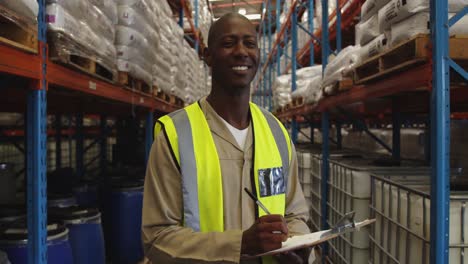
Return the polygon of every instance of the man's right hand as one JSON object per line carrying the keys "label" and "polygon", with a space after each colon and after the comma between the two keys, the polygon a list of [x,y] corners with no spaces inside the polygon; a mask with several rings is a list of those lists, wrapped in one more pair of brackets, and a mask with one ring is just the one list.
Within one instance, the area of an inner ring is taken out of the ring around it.
{"label": "man's right hand", "polygon": [[279,215],[265,215],[256,220],[256,222],[248,229],[243,232],[242,241],[241,254],[256,255],[265,252],[281,248],[283,242],[287,240],[288,236],[288,230],[286,222],[283,216]]}

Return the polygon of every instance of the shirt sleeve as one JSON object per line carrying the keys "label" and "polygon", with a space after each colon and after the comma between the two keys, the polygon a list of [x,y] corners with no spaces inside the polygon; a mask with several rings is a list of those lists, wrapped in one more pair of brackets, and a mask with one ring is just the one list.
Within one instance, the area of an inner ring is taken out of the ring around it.
{"label": "shirt sleeve", "polygon": [[165,134],[162,132],[156,135],[151,149],[145,178],[142,219],[142,238],[146,257],[154,263],[207,263],[211,262],[222,263],[239,263],[240,257],[242,234],[242,230],[233,230],[222,232],[194,232],[191,228],[183,227],[183,211],[181,183],[181,175],[172,155]]}
{"label": "shirt sleeve", "polygon": [[288,227],[290,235],[297,235],[310,233],[310,230],[306,223],[309,219],[309,212],[307,204],[303,193],[302,188],[299,182],[298,173],[298,165],[295,147],[292,143],[291,146],[292,156],[289,174],[289,180],[287,188],[286,203],[285,217]]}

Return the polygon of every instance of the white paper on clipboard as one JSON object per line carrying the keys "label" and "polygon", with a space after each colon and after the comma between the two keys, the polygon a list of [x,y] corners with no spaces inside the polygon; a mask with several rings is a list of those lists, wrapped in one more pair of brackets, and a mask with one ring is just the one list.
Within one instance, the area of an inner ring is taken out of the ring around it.
{"label": "white paper on clipboard", "polygon": [[[295,250],[308,247],[312,247],[319,244],[336,237],[341,234],[332,234],[322,237],[323,234],[331,231],[330,230],[324,230],[312,233],[302,235],[290,237],[287,241],[283,242],[282,246],[281,248],[256,255],[242,255],[240,259],[250,259],[270,255],[275,255],[281,253]],[[352,230],[353,232],[358,230],[362,227],[366,226],[375,222],[375,219],[367,219],[361,222],[357,222]]]}

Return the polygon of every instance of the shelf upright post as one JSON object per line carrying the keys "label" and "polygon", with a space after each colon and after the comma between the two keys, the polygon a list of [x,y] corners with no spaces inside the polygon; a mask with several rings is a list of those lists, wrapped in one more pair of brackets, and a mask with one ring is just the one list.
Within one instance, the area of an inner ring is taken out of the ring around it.
{"label": "shelf upright post", "polygon": [[[326,230],[329,227],[327,219],[328,213],[328,187],[329,165],[329,114],[326,110],[322,114],[322,158],[322,166],[321,171],[322,175],[321,182],[321,214],[322,230]],[[324,244],[324,249],[323,256],[327,256],[327,244]]]}
{"label": "shelf upright post", "polygon": [[396,98],[395,97],[392,101],[392,154],[392,158],[396,160],[399,160],[401,156],[401,114],[399,110],[399,106]]}
{"label": "shelf upright post", "polygon": [[284,69],[286,69],[288,65],[288,53],[287,55],[288,48],[288,44],[289,38],[288,40],[289,32],[288,28],[285,28],[284,37],[284,42],[285,44],[283,49],[284,59],[285,64],[284,65]]}
{"label": "shelf upright post", "polygon": [[178,23],[181,28],[183,29],[184,27],[184,7],[181,5],[179,13],[179,19]]}
{"label": "shelf upright post", "polygon": [[[308,25],[309,31],[313,36],[314,34],[314,0],[308,0],[307,4],[308,20]],[[310,64],[312,67],[315,63],[315,56],[314,51],[315,53],[314,41],[311,41],[310,46],[310,57],[309,62],[310,60]]]}
{"label": "shelf upright post", "polygon": [[62,126],[61,119],[61,115],[56,113],[55,118],[55,157],[55,164],[56,169],[58,169],[62,167],[61,163],[62,159],[62,154],[61,149],[62,151],[61,145],[62,147],[61,140]]}
{"label": "shelf upright post", "polygon": [[341,31],[342,21],[342,17],[340,4],[340,0],[336,0],[336,48],[337,52],[340,52],[342,48],[342,35]]}
{"label": "shelf upright post", "polygon": [[198,55],[199,51],[199,43],[200,39],[199,34],[199,10],[198,1],[200,0],[193,0],[195,13],[194,16],[194,23],[195,31],[197,32],[194,32],[195,38],[195,49]]}
{"label": "shelf upright post", "polygon": [[[269,107],[268,110],[271,110],[271,98],[267,98],[266,94],[268,89],[270,91],[271,91],[273,82],[272,79],[272,63],[271,61],[267,61],[268,67],[268,86],[266,91],[265,89],[263,98],[264,106],[265,108]],[[268,0],[267,7],[267,17],[268,37],[268,52],[269,54],[272,50],[272,29],[271,31],[272,23],[272,19],[271,0]]]}
{"label": "shelf upright post", "polygon": [[449,227],[449,202],[450,188],[449,184],[450,168],[449,164],[450,142],[450,94],[448,52],[448,1],[430,0],[431,35],[433,49],[432,66],[431,119],[431,166],[432,170],[431,179],[431,201],[430,238],[437,238],[431,240],[430,256],[431,264],[443,264],[448,263]]}
{"label": "shelf upright post", "polygon": [[101,115],[100,124],[101,135],[100,146],[100,165],[101,175],[105,175],[107,170],[107,132],[108,134],[107,125],[107,118],[105,115]]}
{"label": "shelf upright post", "polygon": [[312,122],[310,124],[310,137],[312,145],[314,142],[315,128],[315,124],[316,123]]}
{"label": "shelf upright post", "polygon": [[145,153],[146,163],[148,162],[149,158],[149,156],[153,140],[153,113],[152,109],[150,109],[147,114],[146,118],[145,137]]}
{"label": "shelf upright post", "polygon": [[[281,1],[277,0],[276,3],[276,13],[275,17],[276,21],[276,27],[275,31],[277,35],[279,34],[281,25],[280,24],[280,17],[279,15],[281,11]],[[275,76],[280,76],[281,74],[281,69],[280,58],[281,52],[280,54],[281,46],[282,45],[278,45],[277,49],[276,58],[276,69],[277,75]]]}
{"label": "shelf upright post", "polygon": [[340,121],[337,121],[336,124],[336,133],[337,143],[337,147],[338,149],[342,149],[342,125]]}
{"label": "shelf upright post", "polygon": [[[262,44],[262,56],[263,60],[262,67],[268,62],[266,62],[267,56],[267,44],[266,46],[267,36],[266,24],[265,20],[267,19],[267,15],[264,15],[264,18],[262,22],[262,40],[261,38]],[[260,88],[261,93],[265,92],[267,89],[267,81],[265,77],[266,76],[261,76],[261,90]],[[264,107],[263,102],[263,96],[262,98],[261,94],[257,100],[262,107]],[[262,13],[265,8],[264,4],[262,2]]]}
{"label": "shelf upright post", "polygon": [[26,161],[27,193],[27,216],[28,238],[27,248],[28,252],[28,256],[27,260],[28,264],[47,264],[47,258],[47,179],[46,175],[47,169],[47,98],[46,94],[47,86],[47,66],[46,61],[47,49],[45,11],[45,0],[39,0],[38,27],[39,57],[40,55],[40,79],[33,82],[33,89],[28,90],[27,97],[27,121],[26,128],[27,154]]}
{"label": "shelf upright post", "polygon": [[[328,191],[329,167],[329,144],[328,140],[329,136],[329,113],[325,110],[322,114],[322,169],[321,190],[322,198],[321,196],[322,229],[326,230],[328,227],[327,217],[328,215]],[[328,63],[328,56],[330,52],[329,43],[329,39],[328,16],[329,18],[328,9],[328,0],[322,0],[322,38],[321,42],[322,48],[322,65],[323,69],[322,74],[324,74],[326,67]],[[322,256],[328,256],[328,244],[324,243],[323,250]],[[325,263],[325,258],[323,258],[322,263]]]}
{"label": "shelf upright post", "polygon": [[84,173],[84,144],[83,118],[83,114],[84,113],[80,112],[76,114],[76,129],[75,133],[76,133],[75,137],[76,141],[76,151],[75,149],[76,156],[75,154],[76,160],[76,170],[77,176],[80,180],[81,179]]}
{"label": "shelf upright post", "polygon": [[[292,92],[296,91],[297,85],[296,81],[297,59],[297,19],[297,7],[294,7],[294,10],[292,11],[291,24],[291,34],[292,52],[291,57],[292,63],[291,70],[292,70],[291,74],[291,78]],[[291,130],[293,144],[297,142],[298,133],[300,128],[299,128],[295,118],[293,118],[292,123],[292,128]]]}

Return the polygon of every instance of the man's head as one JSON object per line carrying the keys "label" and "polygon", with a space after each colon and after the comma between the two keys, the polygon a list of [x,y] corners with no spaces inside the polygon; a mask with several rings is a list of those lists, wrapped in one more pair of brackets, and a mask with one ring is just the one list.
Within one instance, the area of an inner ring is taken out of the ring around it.
{"label": "man's head", "polygon": [[213,89],[222,88],[235,93],[249,86],[255,75],[258,67],[259,59],[259,51],[256,31],[254,25],[245,17],[236,13],[230,13],[223,16],[212,25],[209,32],[208,41],[208,47],[205,52],[207,64],[212,68]]}

